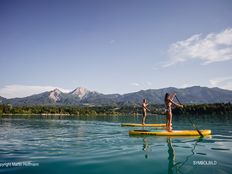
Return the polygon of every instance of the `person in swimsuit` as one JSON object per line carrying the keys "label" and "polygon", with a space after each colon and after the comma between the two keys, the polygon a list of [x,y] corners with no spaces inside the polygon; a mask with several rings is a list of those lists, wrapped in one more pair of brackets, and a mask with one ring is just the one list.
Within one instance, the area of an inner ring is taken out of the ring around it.
{"label": "person in swimsuit", "polygon": [[166,125],[167,131],[171,132],[172,130],[172,107],[173,103],[174,105],[179,107],[183,107],[184,106],[177,103],[176,104],[173,100],[176,94],[177,93],[172,94],[166,93],[165,96],[166,113]]}
{"label": "person in swimsuit", "polygon": [[143,111],[142,125],[143,124],[145,124],[145,120],[147,115],[147,111],[149,111],[149,109],[147,108],[149,104],[148,103],[146,99],[143,99],[142,107]]}

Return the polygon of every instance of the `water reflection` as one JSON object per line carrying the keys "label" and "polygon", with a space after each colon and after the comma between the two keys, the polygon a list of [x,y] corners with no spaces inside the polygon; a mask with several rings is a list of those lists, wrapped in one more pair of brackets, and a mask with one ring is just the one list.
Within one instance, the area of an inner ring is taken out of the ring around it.
{"label": "water reflection", "polygon": [[[195,152],[195,150],[199,142],[202,142],[204,138],[202,137],[198,137],[198,138],[194,140],[194,142],[193,146],[189,148],[190,150],[190,154],[184,157],[184,161],[176,161],[176,156],[175,148],[173,147],[177,147],[179,146],[173,146],[173,142],[172,141],[176,138],[168,137],[167,136],[166,141],[168,149],[167,151],[168,153],[168,174],[172,174],[177,173],[175,174],[180,174],[184,173],[182,170],[185,165],[195,154],[199,154]],[[143,138],[143,147],[142,149],[145,153],[145,159],[148,159],[149,149],[150,149],[149,144],[148,145],[149,139],[147,138]],[[204,155],[206,155],[205,153]]]}
{"label": "water reflection", "polygon": [[173,168],[175,165],[175,156],[176,158],[175,152],[172,145],[171,138],[168,137],[167,139],[168,151],[168,174],[172,174],[173,172]]}
{"label": "water reflection", "polygon": [[149,158],[148,157],[148,149],[149,151],[148,139],[147,138],[143,138],[143,151],[145,151],[145,159]]}

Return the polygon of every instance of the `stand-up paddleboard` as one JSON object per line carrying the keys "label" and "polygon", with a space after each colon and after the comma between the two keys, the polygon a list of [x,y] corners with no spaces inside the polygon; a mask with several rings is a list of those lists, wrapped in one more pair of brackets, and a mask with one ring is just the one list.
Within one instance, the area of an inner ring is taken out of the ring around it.
{"label": "stand-up paddleboard", "polygon": [[122,123],[121,126],[125,126],[136,127],[166,127],[166,124],[143,124],[129,123]]}
{"label": "stand-up paddleboard", "polygon": [[[147,130],[131,130],[130,132],[129,130],[129,135],[146,135],[163,136],[200,136],[197,130],[174,130],[170,132],[162,130],[157,130],[153,131]],[[202,133],[201,134],[205,136],[206,135],[211,135],[211,130],[198,130]]]}

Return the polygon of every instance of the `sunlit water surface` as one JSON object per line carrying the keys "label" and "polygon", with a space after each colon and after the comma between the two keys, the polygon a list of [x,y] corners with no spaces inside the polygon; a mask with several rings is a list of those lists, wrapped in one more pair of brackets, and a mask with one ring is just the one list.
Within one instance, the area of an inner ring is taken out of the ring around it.
{"label": "sunlit water surface", "polygon": [[[156,173],[199,173],[216,173],[231,173],[232,169],[232,116],[199,116],[195,117],[191,116],[191,119],[198,125],[199,129],[212,129],[213,136],[203,138],[195,137],[157,137],[151,136],[129,137],[128,131],[134,129],[141,129],[143,128],[125,127],[121,127],[119,123],[137,123],[141,121],[141,116],[99,116],[93,117],[89,116],[55,117],[41,118],[41,116],[32,116],[29,118],[25,118],[18,116],[5,116],[0,119],[0,173],[22,173],[26,174],[37,173],[77,173],[96,174],[131,173],[135,174]],[[186,116],[174,116],[173,125],[175,129],[193,129]],[[165,117],[163,116],[149,116],[146,123],[165,123]],[[153,128],[144,128],[147,129],[155,129]]]}

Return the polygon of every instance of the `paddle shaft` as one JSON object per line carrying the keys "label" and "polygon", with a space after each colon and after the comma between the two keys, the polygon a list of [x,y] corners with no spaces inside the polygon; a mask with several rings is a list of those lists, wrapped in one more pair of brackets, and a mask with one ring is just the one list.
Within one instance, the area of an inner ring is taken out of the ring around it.
{"label": "paddle shaft", "polygon": [[[192,125],[197,131],[202,138],[203,136],[203,135],[197,127],[189,117],[187,117],[189,121]],[[177,96],[175,94],[175,97],[179,103],[180,104],[182,105]]]}

